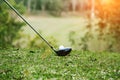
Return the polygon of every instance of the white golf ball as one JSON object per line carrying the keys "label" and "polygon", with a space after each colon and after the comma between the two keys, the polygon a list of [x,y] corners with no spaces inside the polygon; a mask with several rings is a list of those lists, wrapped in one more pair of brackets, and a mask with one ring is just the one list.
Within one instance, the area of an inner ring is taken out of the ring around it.
{"label": "white golf ball", "polygon": [[60,48],[58,49],[64,49],[64,46],[62,45],[58,47]]}

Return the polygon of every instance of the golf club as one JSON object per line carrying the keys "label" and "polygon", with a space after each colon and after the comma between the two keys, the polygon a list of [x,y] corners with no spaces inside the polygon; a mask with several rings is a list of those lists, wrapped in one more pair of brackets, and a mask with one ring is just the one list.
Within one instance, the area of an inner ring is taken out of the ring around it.
{"label": "golf club", "polygon": [[36,31],[32,25],[19,13],[7,0],[3,0],[16,14],[30,27],[43,41],[45,41],[46,44],[59,56],[65,56],[69,54],[72,50],[72,48],[64,48],[57,50],[54,49],[52,45],[50,45],[48,41],[42,37],[42,35],[37,31]]}

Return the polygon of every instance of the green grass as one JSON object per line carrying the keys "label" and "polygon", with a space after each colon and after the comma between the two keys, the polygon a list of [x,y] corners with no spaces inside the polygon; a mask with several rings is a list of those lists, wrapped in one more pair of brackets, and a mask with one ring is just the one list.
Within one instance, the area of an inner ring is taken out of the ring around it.
{"label": "green grass", "polygon": [[[83,37],[83,35],[85,31],[82,30],[85,28],[85,27],[87,23],[87,20],[86,19],[81,17],[77,18],[71,17],[67,18],[63,17],[56,17],[58,18],[54,17],[48,17],[32,16],[28,16],[27,19],[30,23],[30,24],[34,26],[34,27],[38,32],[39,30],[43,33],[42,34],[44,37],[45,38],[48,36],[53,36],[58,42],[57,46],[58,45],[61,45],[70,46],[70,42],[68,40],[68,35],[71,31],[75,31],[78,32],[78,36],[81,36],[79,35],[80,33]],[[24,33],[31,36],[31,37],[36,34],[28,27],[26,25],[24,28],[23,34]]]}
{"label": "green grass", "polygon": [[118,53],[101,52],[101,53],[85,51],[71,51],[73,52],[69,55],[71,56],[59,57],[57,56],[53,53],[44,52],[41,50],[37,50],[13,49],[4,49],[6,50],[1,49],[0,52],[0,80],[120,80],[120,54]]}

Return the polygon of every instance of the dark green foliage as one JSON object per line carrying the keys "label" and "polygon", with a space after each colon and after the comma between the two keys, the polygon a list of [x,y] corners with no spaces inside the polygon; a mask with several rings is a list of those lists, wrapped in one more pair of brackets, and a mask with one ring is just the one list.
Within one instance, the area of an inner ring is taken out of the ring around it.
{"label": "dark green foliage", "polygon": [[74,51],[69,55],[71,56],[61,57],[55,56],[54,53],[53,53],[45,58],[45,54],[48,54],[48,52],[44,52],[43,54],[42,50],[30,50],[12,49],[8,49],[3,50],[0,50],[0,59],[1,63],[0,70],[0,78],[3,80],[39,80],[37,79],[46,80],[51,80],[55,79],[60,80],[98,80],[119,80],[120,78],[120,54],[118,53],[111,53],[107,52],[95,53],[87,51]]}
{"label": "dark green foliage", "polygon": [[[2,3],[0,6],[0,47],[4,48],[12,46],[12,43],[14,39],[15,39],[18,34],[17,35],[18,32],[24,24],[21,22],[16,20],[17,17],[15,15],[12,11],[13,10],[9,10],[11,9],[3,2]],[[24,11],[23,6],[19,4],[17,4],[12,0],[9,1],[12,3],[18,10],[19,8],[19,11],[23,13]]]}
{"label": "dark green foliage", "polygon": [[60,16],[62,11],[64,7],[63,4],[64,2],[61,0],[51,0],[47,3],[46,7],[49,12],[54,15]]}
{"label": "dark green foliage", "polygon": [[62,4],[64,3],[63,0],[30,0],[32,1],[27,0],[23,0],[19,1],[21,0],[15,0],[18,2],[23,2],[25,6],[29,9],[30,9],[30,12],[34,12],[33,11],[35,12],[39,10],[43,11],[47,11],[54,15],[60,15],[60,14],[63,9],[64,5]]}

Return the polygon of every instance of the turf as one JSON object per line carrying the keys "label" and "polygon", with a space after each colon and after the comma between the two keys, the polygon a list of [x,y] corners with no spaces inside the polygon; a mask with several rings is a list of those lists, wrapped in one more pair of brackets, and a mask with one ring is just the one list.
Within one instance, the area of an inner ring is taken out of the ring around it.
{"label": "turf", "polygon": [[[77,37],[78,36],[81,36],[82,35],[83,37],[84,31],[85,33],[84,29],[86,25],[88,22],[85,18],[80,18],[82,17],[76,18],[72,17],[68,18],[61,17],[63,18],[57,17],[58,18],[52,17],[47,17],[33,16],[29,16],[25,19],[29,20],[27,21],[30,22],[31,26],[32,24],[33,26],[37,31],[41,31],[42,32],[42,36],[45,38],[48,36],[52,36],[58,41],[57,45],[62,45],[60,44],[65,45],[67,46],[71,44],[70,43],[68,40],[68,36],[71,31],[79,32],[78,33]],[[33,37],[35,34],[32,29],[27,26],[26,26],[24,27],[23,28],[23,32],[21,33],[27,34],[29,36]]]}
{"label": "turf", "polygon": [[43,52],[43,50],[38,50],[20,49],[1,49],[0,52],[0,80],[120,80],[120,54],[118,53],[101,52],[101,53],[85,51],[72,51],[72,52],[69,56],[61,57],[57,56],[53,53],[49,52]]}

